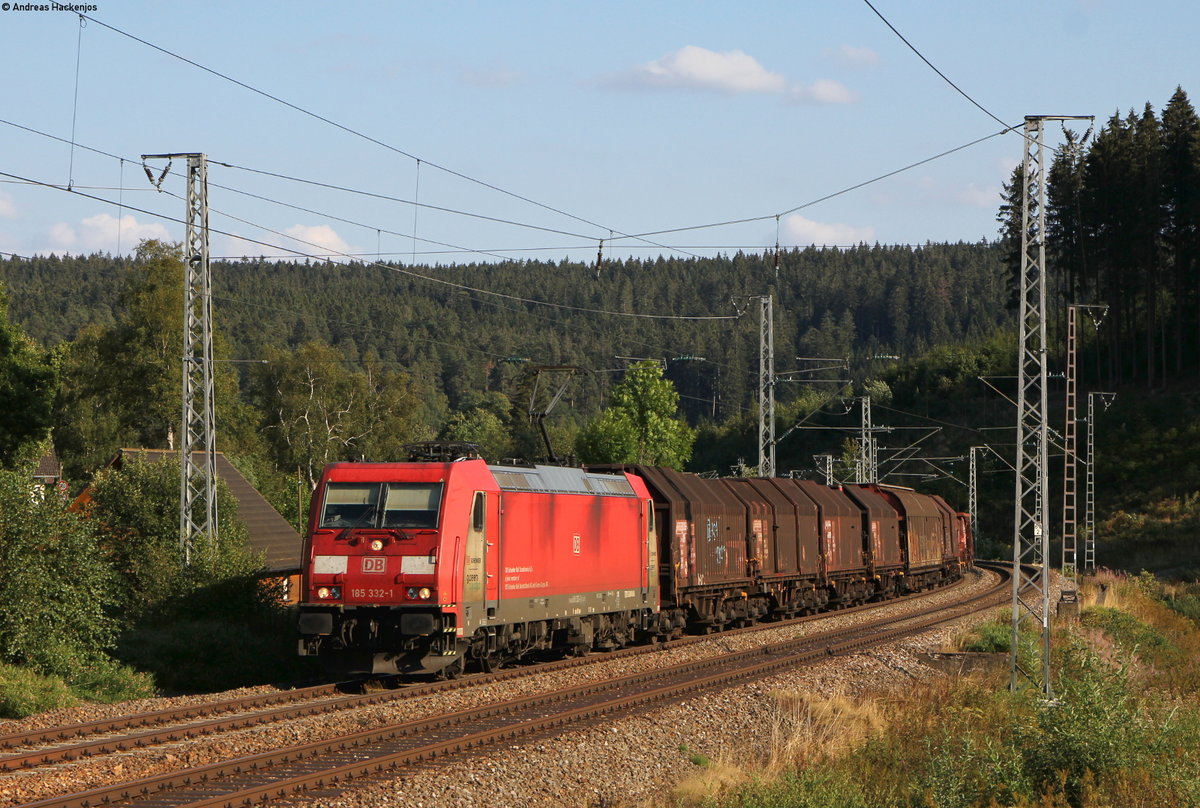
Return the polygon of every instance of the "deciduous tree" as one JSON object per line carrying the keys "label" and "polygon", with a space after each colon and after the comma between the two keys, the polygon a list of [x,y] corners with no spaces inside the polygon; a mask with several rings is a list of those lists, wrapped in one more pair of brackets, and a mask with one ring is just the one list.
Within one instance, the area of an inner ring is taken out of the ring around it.
{"label": "deciduous tree", "polygon": [[672,384],[663,377],[662,366],[653,360],[632,364],[621,382],[614,387],[609,396],[609,406],[579,434],[576,445],[578,454],[585,462],[606,463],[631,463],[668,466],[680,470],[691,456],[696,433],[677,415],[679,397]]}
{"label": "deciduous tree", "polygon": [[8,322],[6,295],[0,290],[0,467],[11,467],[27,457],[47,435],[51,424],[52,407],[57,381],[56,371],[44,352],[27,339],[20,329]]}

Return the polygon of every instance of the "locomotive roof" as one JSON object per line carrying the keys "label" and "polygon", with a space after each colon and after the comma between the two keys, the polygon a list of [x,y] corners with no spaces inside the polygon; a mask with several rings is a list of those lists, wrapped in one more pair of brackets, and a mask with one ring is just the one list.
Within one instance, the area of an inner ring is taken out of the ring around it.
{"label": "locomotive roof", "polygon": [[593,472],[578,468],[554,466],[493,466],[489,467],[501,490],[547,493],[569,493],[629,497],[636,497],[635,491],[623,474]]}

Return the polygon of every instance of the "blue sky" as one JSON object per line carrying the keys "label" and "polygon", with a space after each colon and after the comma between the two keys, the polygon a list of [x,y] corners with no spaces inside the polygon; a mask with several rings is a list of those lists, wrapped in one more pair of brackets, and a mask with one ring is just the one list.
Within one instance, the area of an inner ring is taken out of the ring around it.
{"label": "blue sky", "polygon": [[[78,193],[0,179],[0,253],[130,251],[141,237],[182,239],[184,202],[151,189],[139,161],[142,153],[203,151],[211,159],[209,201],[213,234],[213,255],[349,254],[443,264],[503,257],[594,260],[600,238],[609,257],[761,251],[779,239],[784,245],[972,241],[995,236],[999,189],[1023,154],[1019,135],[994,136],[1002,127],[937,77],[863,2],[440,2],[278,3],[97,1],[85,28],[70,11],[13,10],[11,0],[0,21],[0,173],[75,189]],[[876,8],[952,81],[1006,123],[1019,124],[1025,114],[1091,114],[1101,123],[1118,110],[1164,105],[1178,84],[1195,95],[1200,3],[1091,0],[993,2],[873,0]],[[131,35],[383,143],[345,131],[130,39]],[[983,137],[978,145],[826,201],[807,203]],[[183,194],[182,165],[177,160],[162,189]],[[255,173],[268,172],[364,192],[350,193]],[[745,218],[739,225],[663,232]],[[1059,126],[1050,125],[1046,141],[1061,142]],[[651,244],[619,235],[646,233]]]}

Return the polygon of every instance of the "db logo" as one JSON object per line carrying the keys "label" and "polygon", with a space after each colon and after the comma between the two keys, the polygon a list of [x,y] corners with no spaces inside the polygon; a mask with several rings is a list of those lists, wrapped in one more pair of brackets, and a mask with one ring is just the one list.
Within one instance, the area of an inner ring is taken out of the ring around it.
{"label": "db logo", "polygon": [[386,574],[386,557],[363,557],[361,560],[361,572],[365,574]]}

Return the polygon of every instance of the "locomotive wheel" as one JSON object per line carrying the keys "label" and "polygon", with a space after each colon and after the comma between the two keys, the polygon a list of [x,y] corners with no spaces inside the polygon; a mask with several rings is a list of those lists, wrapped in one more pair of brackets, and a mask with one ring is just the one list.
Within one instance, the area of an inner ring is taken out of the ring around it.
{"label": "locomotive wheel", "polygon": [[465,667],[465,662],[461,654],[454,662],[438,671],[435,678],[438,680],[452,680],[457,679],[463,674]]}

